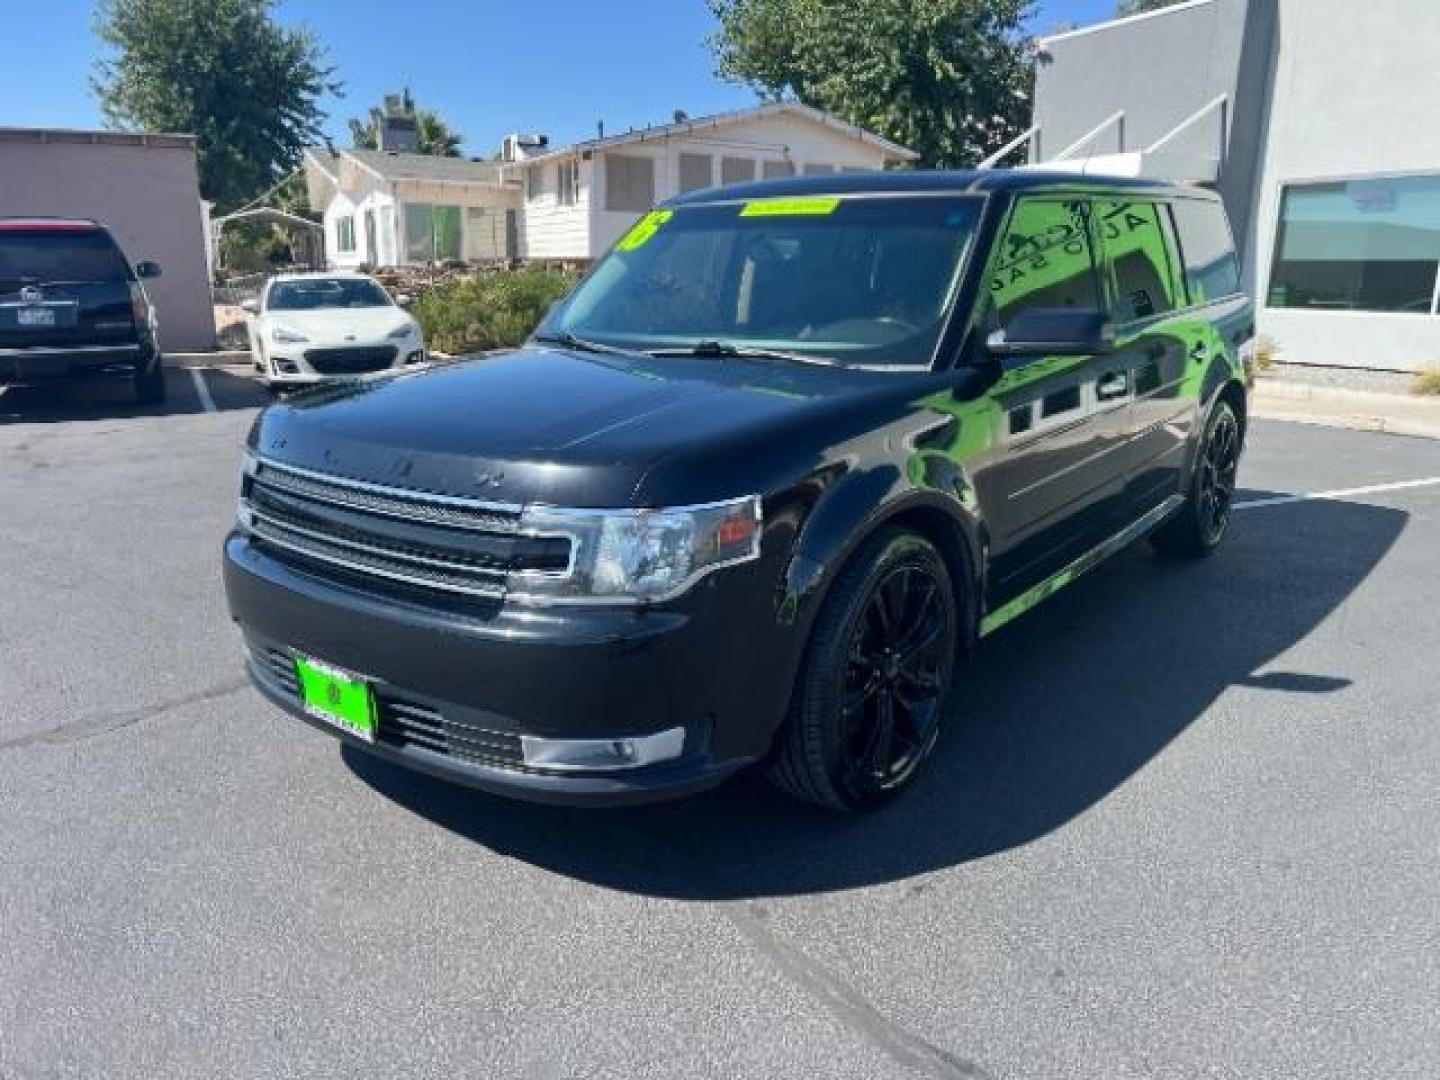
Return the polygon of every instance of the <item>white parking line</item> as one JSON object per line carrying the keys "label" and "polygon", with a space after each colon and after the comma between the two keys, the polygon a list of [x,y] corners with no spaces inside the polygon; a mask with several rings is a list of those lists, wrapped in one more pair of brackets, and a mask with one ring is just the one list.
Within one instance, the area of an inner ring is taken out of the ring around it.
{"label": "white parking line", "polygon": [[214,414],[218,411],[212,396],[204,379],[202,370],[196,366],[188,369],[195,386],[197,394],[206,412]]}
{"label": "white parking line", "polygon": [[1236,504],[1232,509],[1239,510],[1252,509],[1310,501],[1332,501],[1379,493],[1436,486],[1440,486],[1440,477],[1433,477],[1414,480],[1321,492],[1296,494],[1258,499]]}

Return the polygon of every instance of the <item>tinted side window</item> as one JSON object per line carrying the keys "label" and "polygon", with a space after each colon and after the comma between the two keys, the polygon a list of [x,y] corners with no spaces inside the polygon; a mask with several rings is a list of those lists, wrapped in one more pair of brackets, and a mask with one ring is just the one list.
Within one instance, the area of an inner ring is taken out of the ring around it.
{"label": "tinted side window", "polygon": [[1024,199],[1017,204],[997,249],[989,284],[997,324],[1006,328],[1019,312],[1034,308],[1068,308],[1097,310],[1101,305],[1096,268],[1088,228],[1089,207],[1085,202]]}
{"label": "tinted side window", "polygon": [[1115,318],[1121,323],[1152,318],[1185,306],[1171,222],[1164,206],[1152,203],[1128,201],[1098,201],[1096,205],[1101,234],[1116,289]]}
{"label": "tinted side window", "polygon": [[1240,291],[1239,265],[1225,213],[1220,203],[1182,199],[1174,202],[1172,207],[1178,228],[1188,287],[1192,303],[1198,304],[1236,294]]}

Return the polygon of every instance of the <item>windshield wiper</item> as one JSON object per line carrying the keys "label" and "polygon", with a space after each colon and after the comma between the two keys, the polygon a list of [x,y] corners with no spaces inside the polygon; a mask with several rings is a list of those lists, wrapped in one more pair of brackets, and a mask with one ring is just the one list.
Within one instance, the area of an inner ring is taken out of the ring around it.
{"label": "windshield wiper", "polygon": [[575,351],[612,355],[635,356],[635,352],[584,339],[567,331],[560,333],[537,334],[533,337],[534,341],[545,344],[556,344]]}
{"label": "windshield wiper", "polygon": [[700,358],[770,360],[804,364],[829,365],[835,363],[828,358],[812,356],[772,349],[744,347],[717,340],[702,340],[692,346],[651,350],[647,354],[657,358]]}

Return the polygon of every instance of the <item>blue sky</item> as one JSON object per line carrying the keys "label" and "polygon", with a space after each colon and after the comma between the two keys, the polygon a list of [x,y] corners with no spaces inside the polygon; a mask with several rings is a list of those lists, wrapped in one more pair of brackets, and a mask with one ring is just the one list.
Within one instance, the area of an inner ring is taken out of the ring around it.
{"label": "blue sky", "polygon": [[[347,116],[363,114],[383,93],[408,84],[420,105],[439,108],[466,137],[468,153],[490,153],[509,130],[540,131],[563,143],[589,136],[602,117],[609,133],[666,119],[676,107],[698,115],[752,104],[751,92],[716,80],[704,40],[713,27],[704,0],[549,0],[543,3],[508,0],[280,0],[280,18],[310,25],[327,45],[346,95],[326,102],[329,132],[341,140]],[[92,0],[49,0],[4,23],[7,52],[28,62],[0,65],[0,126],[99,127],[102,122],[88,83],[97,48],[91,29]],[[1041,0],[1033,28],[1042,34],[1065,22],[1087,24],[1112,16],[1115,0]]]}

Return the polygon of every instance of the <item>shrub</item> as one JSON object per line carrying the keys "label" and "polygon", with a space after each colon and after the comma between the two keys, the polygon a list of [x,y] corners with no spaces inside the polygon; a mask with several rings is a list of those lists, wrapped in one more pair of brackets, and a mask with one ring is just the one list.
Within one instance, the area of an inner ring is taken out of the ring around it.
{"label": "shrub", "polygon": [[534,330],[552,304],[567,294],[577,281],[576,274],[531,267],[515,271],[488,272],[476,277],[455,278],[421,294],[410,310],[422,326],[429,346],[447,353],[457,354],[517,346]]}
{"label": "shrub", "polygon": [[1417,376],[1414,389],[1415,393],[1423,395],[1440,395],[1440,366],[1430,366],[1422,369]]}

